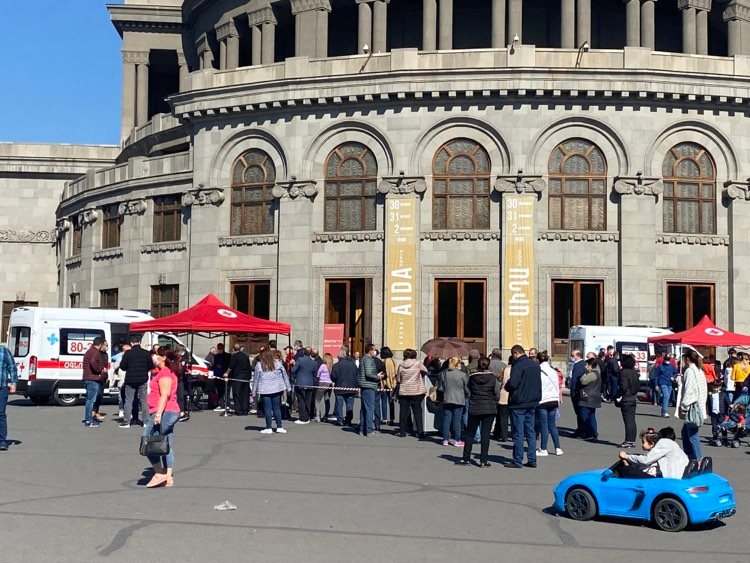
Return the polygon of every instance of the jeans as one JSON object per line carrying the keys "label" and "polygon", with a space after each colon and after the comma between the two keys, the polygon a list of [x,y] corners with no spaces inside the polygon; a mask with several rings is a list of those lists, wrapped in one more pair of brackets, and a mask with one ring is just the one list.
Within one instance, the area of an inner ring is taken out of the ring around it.
{"label": "jeans", "polygon": [[124,416],[124,421],[127,422],[131,420],[130,416],[134,411],[134,407],[133,403],[136,396],[139,403],[140,416],[139,421],[145,421],[147,414],[147,385],[145,382],[144,384],[133,386],[129,384],[125,384],[125,399],[123,408]]}
{"label": "jeans", "polygon": [[297,403],[299,416],[299,420],[306,422],[310,420],[313,407],[314,389],[304,388],[298,388],[295,389],[295,393],[297,397]]}
{"label": "jeans", "polygon": [[327,420],[330,408],[330,389],[315,389],[315,400],[316,416],[322,421]]}
{"label": "jeans", "polygon": [[97,381],[85,380],[84,383],[86,391],[86,397],[84,411],[84,422],[91,423],[94,410],[94,406],[97,401],[99,395],[103,390],[102,384]]}
{"label": "jeans", "polygon": [[377,392],[375,407],[375,425],[377,430],[380,430],[380,426],[386,421],[390,420],[389,415],[390,391],[386,390],[381,390]]}
{"label": "jeans", "polygon": [[671,397],[673,389],[672,385],[659,384],[661,404],[661,415],[663,416],[667,414],[669,409]]}
{"label": "jeans", "polygon": [[283,427],[281,408],[281,397],[284,392],[280,392],[262,396],[263,407],[266,425],[266,429],[272,429],[272,423],[275,418],[277,429]]}
{"label": "jeans", "polygon": [[443,407],[442,423],[441,427],[443,439],[446,441],[452,439],[459,442],[462,438],[462,424],[464,405],[444,404]]}
{"label": "jeans", "polygon": [[409,395],[403,395],[399,397],[400,409],[400,436],[405,435],[406,427],[408,423],[409,413],[411,412],[414,426],[418,437],[422,437],[424,433],[424,428],[423,403],[425,395],[422,394],[413,396]]}
{"label": "jeans", "polygon": [[503,441],[507,441],[509,437],[509,428],[510,410],[508,405],[497,404],[497,408],[494,433],[494,438]]}
{"label": "jeans", "polygon": [[621,412],[625,428],[625,442],[631,443],[635,443],[637,431],[636,418],[636,410],[637,404],[634,403],[621,404]]}
{"label": "jeans", "polygon": [[[160,426],[160,433],[166,436],[169,447],[169,453],[165,456],[148,456],[149,461],[154,465],[160,465],[166,469],[174,469],[174,428],[180,417],[180,412],[165,411],[162,414]],[[153,415],[149,415],[144,425],[143,437],[151,434],[152,429],[154,425],[154,420]]]}
{"label": "jeans", "polygon": [[527,459],[530,464],[536,464],[536,435],[534,426],[535,418],[535,409],[531,408],[516,408],[511,409],[514,427],[514,436],[513,461],[519,465],[523,463],[524,447],[524,439],[526,440],[527,446]]}
{"label": "jeans", "polygon": [[699,427],[694,424],[685,422],[683,425],[681,433],[683,445],[683,449],[690,460],[699,460],[702,456],[702,452],[699,431]]}
{"label": "jeans", "polygon": [[342,425],[347,424],[351,424],[353,416],[353,412],[355,395],[349,394],[341,395],[343,394],[335,394],[335,411],[337,424]]}
{"label": "jeans", "polygon": [[374,422],[375,400],[377,392],[376,389],[362,388],[360,392],[361,394],[361,402],[360,419],[361,433],[365,436],[375,430]]}
{"label": "jeans", "polygon": [[480,461],[481,464],[487,463],[488,457],[491,430],[495,415],[493,414],[485,415],[469,415],[468,423],[464,438],[463,460],[468,461],[470,460],[474,436],[478,428],[480,431],[481,440]]}
{"label": "jeans", "polygon": [[611,400],[614,400],[619,394],[619,376],[615,375],[611,375],[607,378],[609,379],[608,384],[608,395]]}
{"label": "jeans", "polygon": [[9,396],[9,391],[7,387],[3,388],[0,388],[0,446],[7,445],[7,420],[6,409]]}
{"label": "jeans", "polygon": [[598,438],[598,430],[596,416],[596,409],[590,407],[580,406],[579,409],[581,420],[583,425],[582,429],[584,438]]}
{"label": "jeans", "polygon": [[552,437],[553,444],[556,449],[560,449],[560,443],[556,420],[557,410],[557,405],[550,404],[541,406],[536,409],[536,417],[539,428],[540,440],[540,450],[547,450],[548,436]]}

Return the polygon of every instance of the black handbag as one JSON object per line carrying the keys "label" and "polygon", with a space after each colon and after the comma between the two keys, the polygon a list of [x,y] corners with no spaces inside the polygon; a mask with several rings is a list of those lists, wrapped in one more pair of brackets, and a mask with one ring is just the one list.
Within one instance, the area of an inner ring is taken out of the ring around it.
{"label": "black handbag", "polygon": [[169,443],[166,435],[161,434],[160,425],[154,425],[149,435],[142,436],[141,439],[139,451],[142,456],[164,456],[169,454],[170,450]]}

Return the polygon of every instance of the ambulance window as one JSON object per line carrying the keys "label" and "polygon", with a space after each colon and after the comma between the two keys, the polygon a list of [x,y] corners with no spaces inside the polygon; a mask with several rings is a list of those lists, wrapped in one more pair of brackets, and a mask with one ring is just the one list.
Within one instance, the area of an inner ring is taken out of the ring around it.
{"label": "ambulance window", "polygon": [[14,357],[25,357],[29,354],[30,332],[30,327],[15,326],[11,328],[9,342],[9,348]]}
{"label": "ambulance window", "polygon": [[72,355],[83,356],[86,352],[95,338],[99,336],[105,337],[104,330],[84,329],[60,329],[60,353],[66,355]]}

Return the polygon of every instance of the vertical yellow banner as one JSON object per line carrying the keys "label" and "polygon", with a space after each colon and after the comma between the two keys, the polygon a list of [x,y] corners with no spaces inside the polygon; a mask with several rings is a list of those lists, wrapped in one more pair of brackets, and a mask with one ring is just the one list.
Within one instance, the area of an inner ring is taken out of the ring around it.
{"label": "vertical yellow banner", "polygon": [[535,300],[534,289],[535,264],[534,249],[534,208],[536,199],[535,195],[504,194],[503,208],[505,229],[503,233],[502,312],[503,348],[508,349],[519,343],[527,349],[534,345],[535,332],[534,319]]}
{"label": "vertical yellow banner", "polygon": [[385,236],[386,254],[385,263],[386,267],[385,278],[385,323],[386,331],[384,344],[395,350],[402,351],[407,348],[417,349],[416,318],[417,304],[417,280],[418,210],[417,198],[413,196],[388,196],[386,200],[386,215]]}

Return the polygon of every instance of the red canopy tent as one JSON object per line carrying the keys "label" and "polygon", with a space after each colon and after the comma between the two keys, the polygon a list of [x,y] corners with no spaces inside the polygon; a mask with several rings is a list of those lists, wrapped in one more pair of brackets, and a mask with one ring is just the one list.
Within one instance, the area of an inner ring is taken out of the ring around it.
{"label": "red canopy tent", "polygon": [[220,334],[274,334],[289,335],[291,331],[291,325],[250,316],[228,306],[211,293],[193,306],[185,310],[169,316],[147,321],[136,322],[130,324],[130,332],[149,332],[154,331],[180,333],[191,333],[215,335]]}
{"label": "red canopy tent", "polygon": [[704,316],[702,320],[694,327],[686,331],[670,334],[651,337],[648,340],[649,343],[672,344],[688,344],[694,346],[727,347],[732,346],[750,346],[750,336],[731,332],[720,328],[715,325],[708,316]]}

